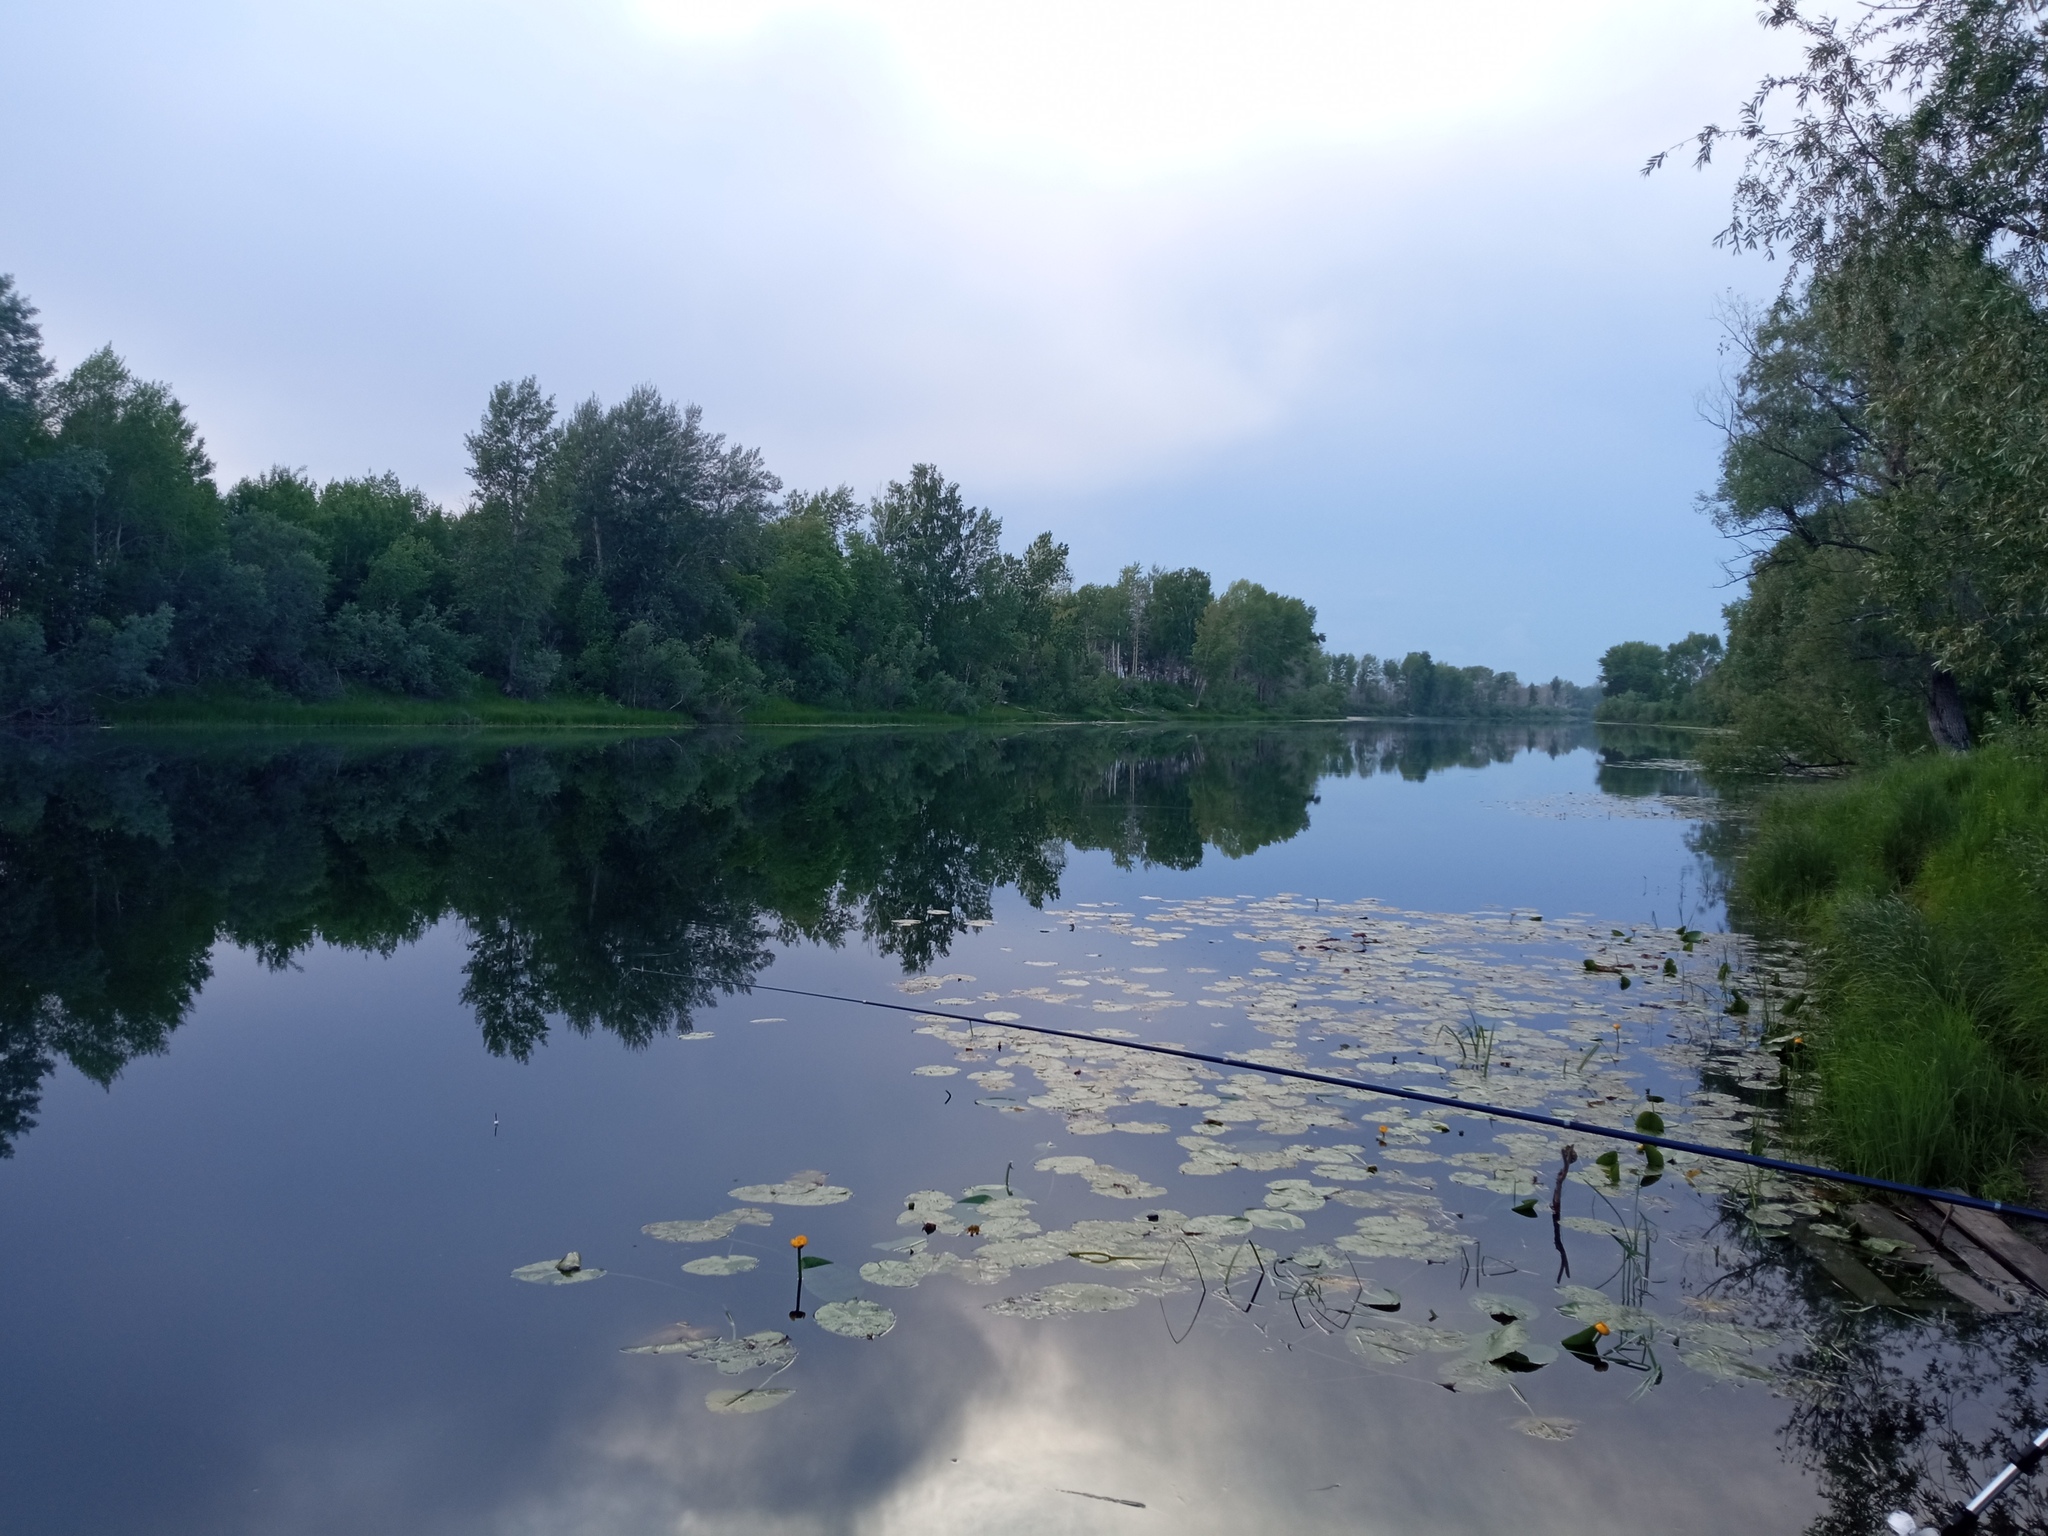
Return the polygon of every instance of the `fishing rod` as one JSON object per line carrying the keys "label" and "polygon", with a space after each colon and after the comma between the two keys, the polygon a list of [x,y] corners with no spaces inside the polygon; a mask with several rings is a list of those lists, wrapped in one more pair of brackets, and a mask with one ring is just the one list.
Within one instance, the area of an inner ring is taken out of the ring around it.
{"label": "fishing rod", "polygon": [[2048,1454],[2048,1429],[2044,1429],[2030,1440],[2024,1449],[1962,1505],[1954,1519],[1940,1527],[1922,1527],[1912,1515],[1897,1510],[1887,1517],[1886,1527],[1898,1536],[1961,1536],[1977,1530],[1984,1512],[2015,1485],[2021,1477],[2031,1473]]}
{"label": "fishing rod", "polygon": [[1250,1061],[1168,1045],[1115,1039],[1013,1020],[994,1020],[922,1007],[756,982],[749,989],[949,1020],[974,1026],[1023,1031],[1100,1047],[1109,1046],[1409,1100],[1457,1112],[1486,1115],[1756,1167],[1795,1176],[1848,1184],[2038,1222],[2048,1222],[2048,1211],[1827,1168],[1630,1129],[1605,1126],[1533,1111],[1474,1102],[1423,1090]]}

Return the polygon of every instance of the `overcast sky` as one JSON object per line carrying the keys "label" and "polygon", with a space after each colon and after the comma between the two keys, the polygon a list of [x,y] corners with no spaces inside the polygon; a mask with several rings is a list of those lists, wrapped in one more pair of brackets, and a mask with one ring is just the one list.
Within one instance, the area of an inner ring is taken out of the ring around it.
{"label": "overcast sky", "polygon": [[1692,503],[1711,480],[1718,440],[1699,412],[1723,374],[1716,314],[1730,294],[1769,294],[1777,269],[1710,245],[1727,205],[1729,169],[1636,175],[1644,156],[1732,109],[1785,49],[1755,24],[1756,0],[1479,0],[1460,6],[1342,3],[629,0],[587,4],[0,1],[0,261],[34,300],[61,365],[110,340],[140,374],[169,381],[192,409],[226,481],[283,462],[322,478],[389,469],[453,506],[465,495],[462,441],[493,381],[533,372],[562,405],[648,383],[704,406],[708,426],[761,449],[789,486],[875,489],[928,459],[1003,518],[1012,548],[1047,526],[1072,547],[1077,579],[1107,579],[1132,559],[1251,578],[1313,602],[1331,646],[1591,679],[1606,644],[1719,626],[1724,548]]}

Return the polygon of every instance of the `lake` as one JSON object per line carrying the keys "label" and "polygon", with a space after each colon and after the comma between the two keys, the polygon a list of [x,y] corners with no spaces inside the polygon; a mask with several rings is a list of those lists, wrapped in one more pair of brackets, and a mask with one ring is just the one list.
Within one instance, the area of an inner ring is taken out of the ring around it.
{"label": "lake", "polygon": [[[1280,728],[713,732],[628,740],[90,738],[0,751],[0,1223],[13,1261],[0,1271],[0,1504],[8,1530],[111,1533],[1010,1532],[1872,1532],[1902,1502],[1931,1514],[2048,1417],[2048,1333],[2036,1311],[1986,1318],[1941,1306],[1866,1247],[1852,1250],[1903,1304],[1868,1306],[1828,1270],[1854,1244],[1832,1192],[1634,1145],[1639,1124],[1719,1145],[1775,1145],[1785,1101],[1776,1010],[1797,990],[1796,958],[1728,934],[1722,888],[1741,819],[1686,762],[1682,735],[1353,722]],[[1600,1144],[1498,1119],[1256,1072],[1279,1065],[1611,1124]],[[1134,1052],[1123,1042],[1168,1042],[1229,1064]],[[2032,1494],[1997,1529],[2041,1528]]]}

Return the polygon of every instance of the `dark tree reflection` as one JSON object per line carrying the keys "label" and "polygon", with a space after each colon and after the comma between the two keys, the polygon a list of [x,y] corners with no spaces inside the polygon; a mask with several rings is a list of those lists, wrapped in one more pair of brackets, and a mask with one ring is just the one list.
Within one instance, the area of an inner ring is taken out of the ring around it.
{"label": "dark tree reflection", "polygon": [[60,1059],[105,1084],[135,1055],[162,1050],[208,978],[211,948],[225,940],[278,967],[317,942],[387,954],[451,918],[470,933],[464,995],[490,1051],[524,1059],[557,1027],[609,1031],[631,1046],[680,1029],[712,998],[747,988],[783,940],[841,943],[856,933],[912,971],[934,964],[1007,885],[1035,904],[1056,899],[1069,848],[1106,850],[1122,866],[1196,867],[1211,848],[1235,858],[1302,832],[1324,776],[1394,772],[1410,778],[1570,745],[1562,732],[1347,724],[1279,730],[1105,727],[1007,732],[692,733],[678,738],[510,746],[479,738],[374,744],[89,738],[69,743],[10,742],[0,749],[0,1153],[33,1124],[42,1081]]}

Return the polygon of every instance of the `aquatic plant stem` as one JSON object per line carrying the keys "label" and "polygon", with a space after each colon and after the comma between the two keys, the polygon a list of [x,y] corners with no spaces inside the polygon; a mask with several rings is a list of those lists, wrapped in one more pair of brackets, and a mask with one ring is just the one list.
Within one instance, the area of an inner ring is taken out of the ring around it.
{"label": "aquatic plant stem", "polygon": [[2027,1220],[2048,1222],[2048,1211],[1765,1156],[1758,1153],[1715,1147],[1622,1127],[1604,1126],[1532,1111],[1471,1102],[1423,1090],[1244,1060],[1178,1047],[1104,1037],[1014,1020],[993,1020],[917,1006],[754,982],[749,989],[947,1020],[975,1026],[1017,1030],[1086,1044],[1150,1053],[1428,1104],[1445,1110],[1514,1120],[1635,1145],[1646,1145],[1787,1174],[1908,1195]]}

